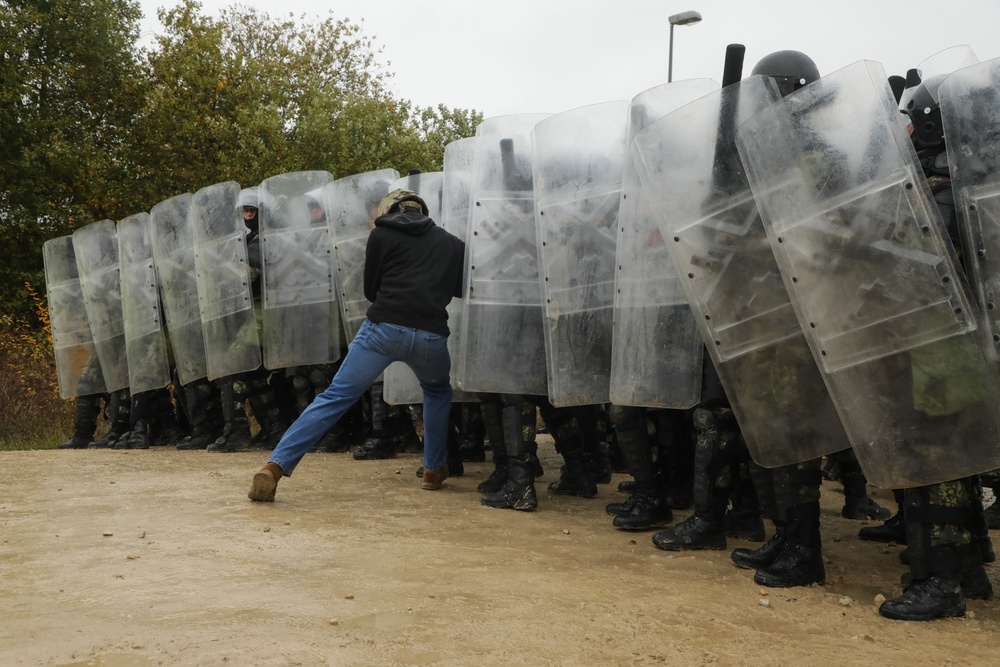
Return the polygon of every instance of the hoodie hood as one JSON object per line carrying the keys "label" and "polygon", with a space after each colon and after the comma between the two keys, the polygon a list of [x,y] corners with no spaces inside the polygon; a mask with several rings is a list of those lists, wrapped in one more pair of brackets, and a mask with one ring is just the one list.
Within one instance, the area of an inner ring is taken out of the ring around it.
{"label": "hoodie hood", "polygon": [[418,211],[409,210],[402,212],[388,214],[380,217],[375,220],[375,227],[385,227],[395,229],[411,235],[418,236],[424,235],[436,226],[433,220]]}

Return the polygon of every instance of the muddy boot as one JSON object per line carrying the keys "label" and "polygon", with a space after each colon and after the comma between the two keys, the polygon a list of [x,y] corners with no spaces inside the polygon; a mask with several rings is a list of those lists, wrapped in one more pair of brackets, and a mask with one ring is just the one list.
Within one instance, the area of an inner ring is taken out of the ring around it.
{"label": "muddy boot", "polygon": [[522,407],[517,399],[506,403],[502,411],[503,437],[507,451],[508,479],[498,491],[484,494],[480,502],[488,507],[513,509],[523,511],[534,511],[537,507],[537,499],[532,468],[527,456],[522,430],[523,422]]}
{"label": "muddy boot", "polygon": [[70,439],[58,445],[57,449],[86,449],[93,440],[100,411],[100,394],[92,394],[76,397],[74,432]]}
{"label": "muddy boot", "polygon": [[839,476],[844,488],[845,500],[841,513],[843,518],[857,520],[871,519],[886,520],[892,516],[891,511],[881,506],[867,494],[867,481],[863,473],[859,470],[852,472],[844,472]]}
{"label": "muddy boot", "polygon": [[481,404],[481,410],[485,432],[491,444],[494,468],[489,477],[477,486],[477,490],[481,493],[496,493],[504,486],[508,477],[508,462],[506,448],[504,442],[504,430],[502,420],[503,408],[502,403],[497,400],[484,400]]}
{"label": "muddy boot", "polygon": [[254,475],[251,488],[248,494],[248,498],[252,501],[259,502],[273,502],[275,497],[277,483],[280,478],[284,476],[282,469],[275,463],[267,462],[259,472]]}
{"label": "muddy boot", "polygon": [[248,451],[251,446],[251,435],[248,421],[244,406],[245,396],[245,386],[242,379],[227,379],[220,388],[223,415],[225,422],[221,436],[206,448],[210,452],[226,453]]}
{"label": "muddy boot", "polygon": [[758,570],[772,565],[784,549],[785,543],[784,533],[785,529],[785,522],[775,522],[775,534],[758,549],[737,548],[731,553],[731,558],[737,566],[746,569]]}
{"label": "muddy boot", "polygon": [[764,586],[778,588],[801,586],[825,582],[825,570],[822,557],[819,518],[819,503],[802,503],[789,511],[785,529],[785,547],[772,563],[758,570],[754,578],[755,583]]}

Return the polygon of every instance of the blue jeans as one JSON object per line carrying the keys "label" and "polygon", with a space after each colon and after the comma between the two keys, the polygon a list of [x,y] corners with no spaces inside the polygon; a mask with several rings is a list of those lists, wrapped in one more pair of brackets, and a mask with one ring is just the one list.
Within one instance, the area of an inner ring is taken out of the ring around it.
{"label": "blue jeans", "polygon": [[426,470],[437,470],[446,463],[448,420],[451,406],[450,361],[446,336],[408,327],[385,323],[375,323],[365,320],[348,348],[348,353],[328,388],[315,398],[285,433],[268,460],[280,466],[285,475],[290,475],[301,459],[366,391],[392,362],[399,361],[409,365],[419,381],[423,392],[424,447],[423,464]]}

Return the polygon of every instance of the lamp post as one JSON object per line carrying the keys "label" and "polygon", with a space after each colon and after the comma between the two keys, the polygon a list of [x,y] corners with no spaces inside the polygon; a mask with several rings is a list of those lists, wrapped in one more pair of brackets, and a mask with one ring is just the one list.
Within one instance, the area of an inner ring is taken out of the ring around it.
{"label": "lamp post", "polygon": [[696,11],[686,11],[670,16],[668,20],[670,24],[669,43],[668,70],[668,83],[672,81],[673,42],[674,26],[679,25],[683,26],[696,24],[702,20],[700,13]]}

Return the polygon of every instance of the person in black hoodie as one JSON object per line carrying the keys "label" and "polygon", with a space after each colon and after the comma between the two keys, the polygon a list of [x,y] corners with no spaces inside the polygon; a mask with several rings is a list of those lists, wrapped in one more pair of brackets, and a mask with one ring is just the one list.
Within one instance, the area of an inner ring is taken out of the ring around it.
{"label": "person in black hoodie", "polygon": [[367,243],[364,276],[364,293],[372,303],[363,322],[330,386],[312,402],[281,438],[265,466],[255,474],[248,497],[254,501],[273,501],[279,478],[291,475],[298,462],[362,395],[394,360],[404,362],[415,372],[423,391],[424,445],[422,489],[438,490],[449,474],[446,462],[448,418],[451,406],[450,358],[447,346],[448,331],[446,307],[453,297],[462,297],[465,244],[434,223],[422,198],[409,190],[395,190],[382,199]]}

